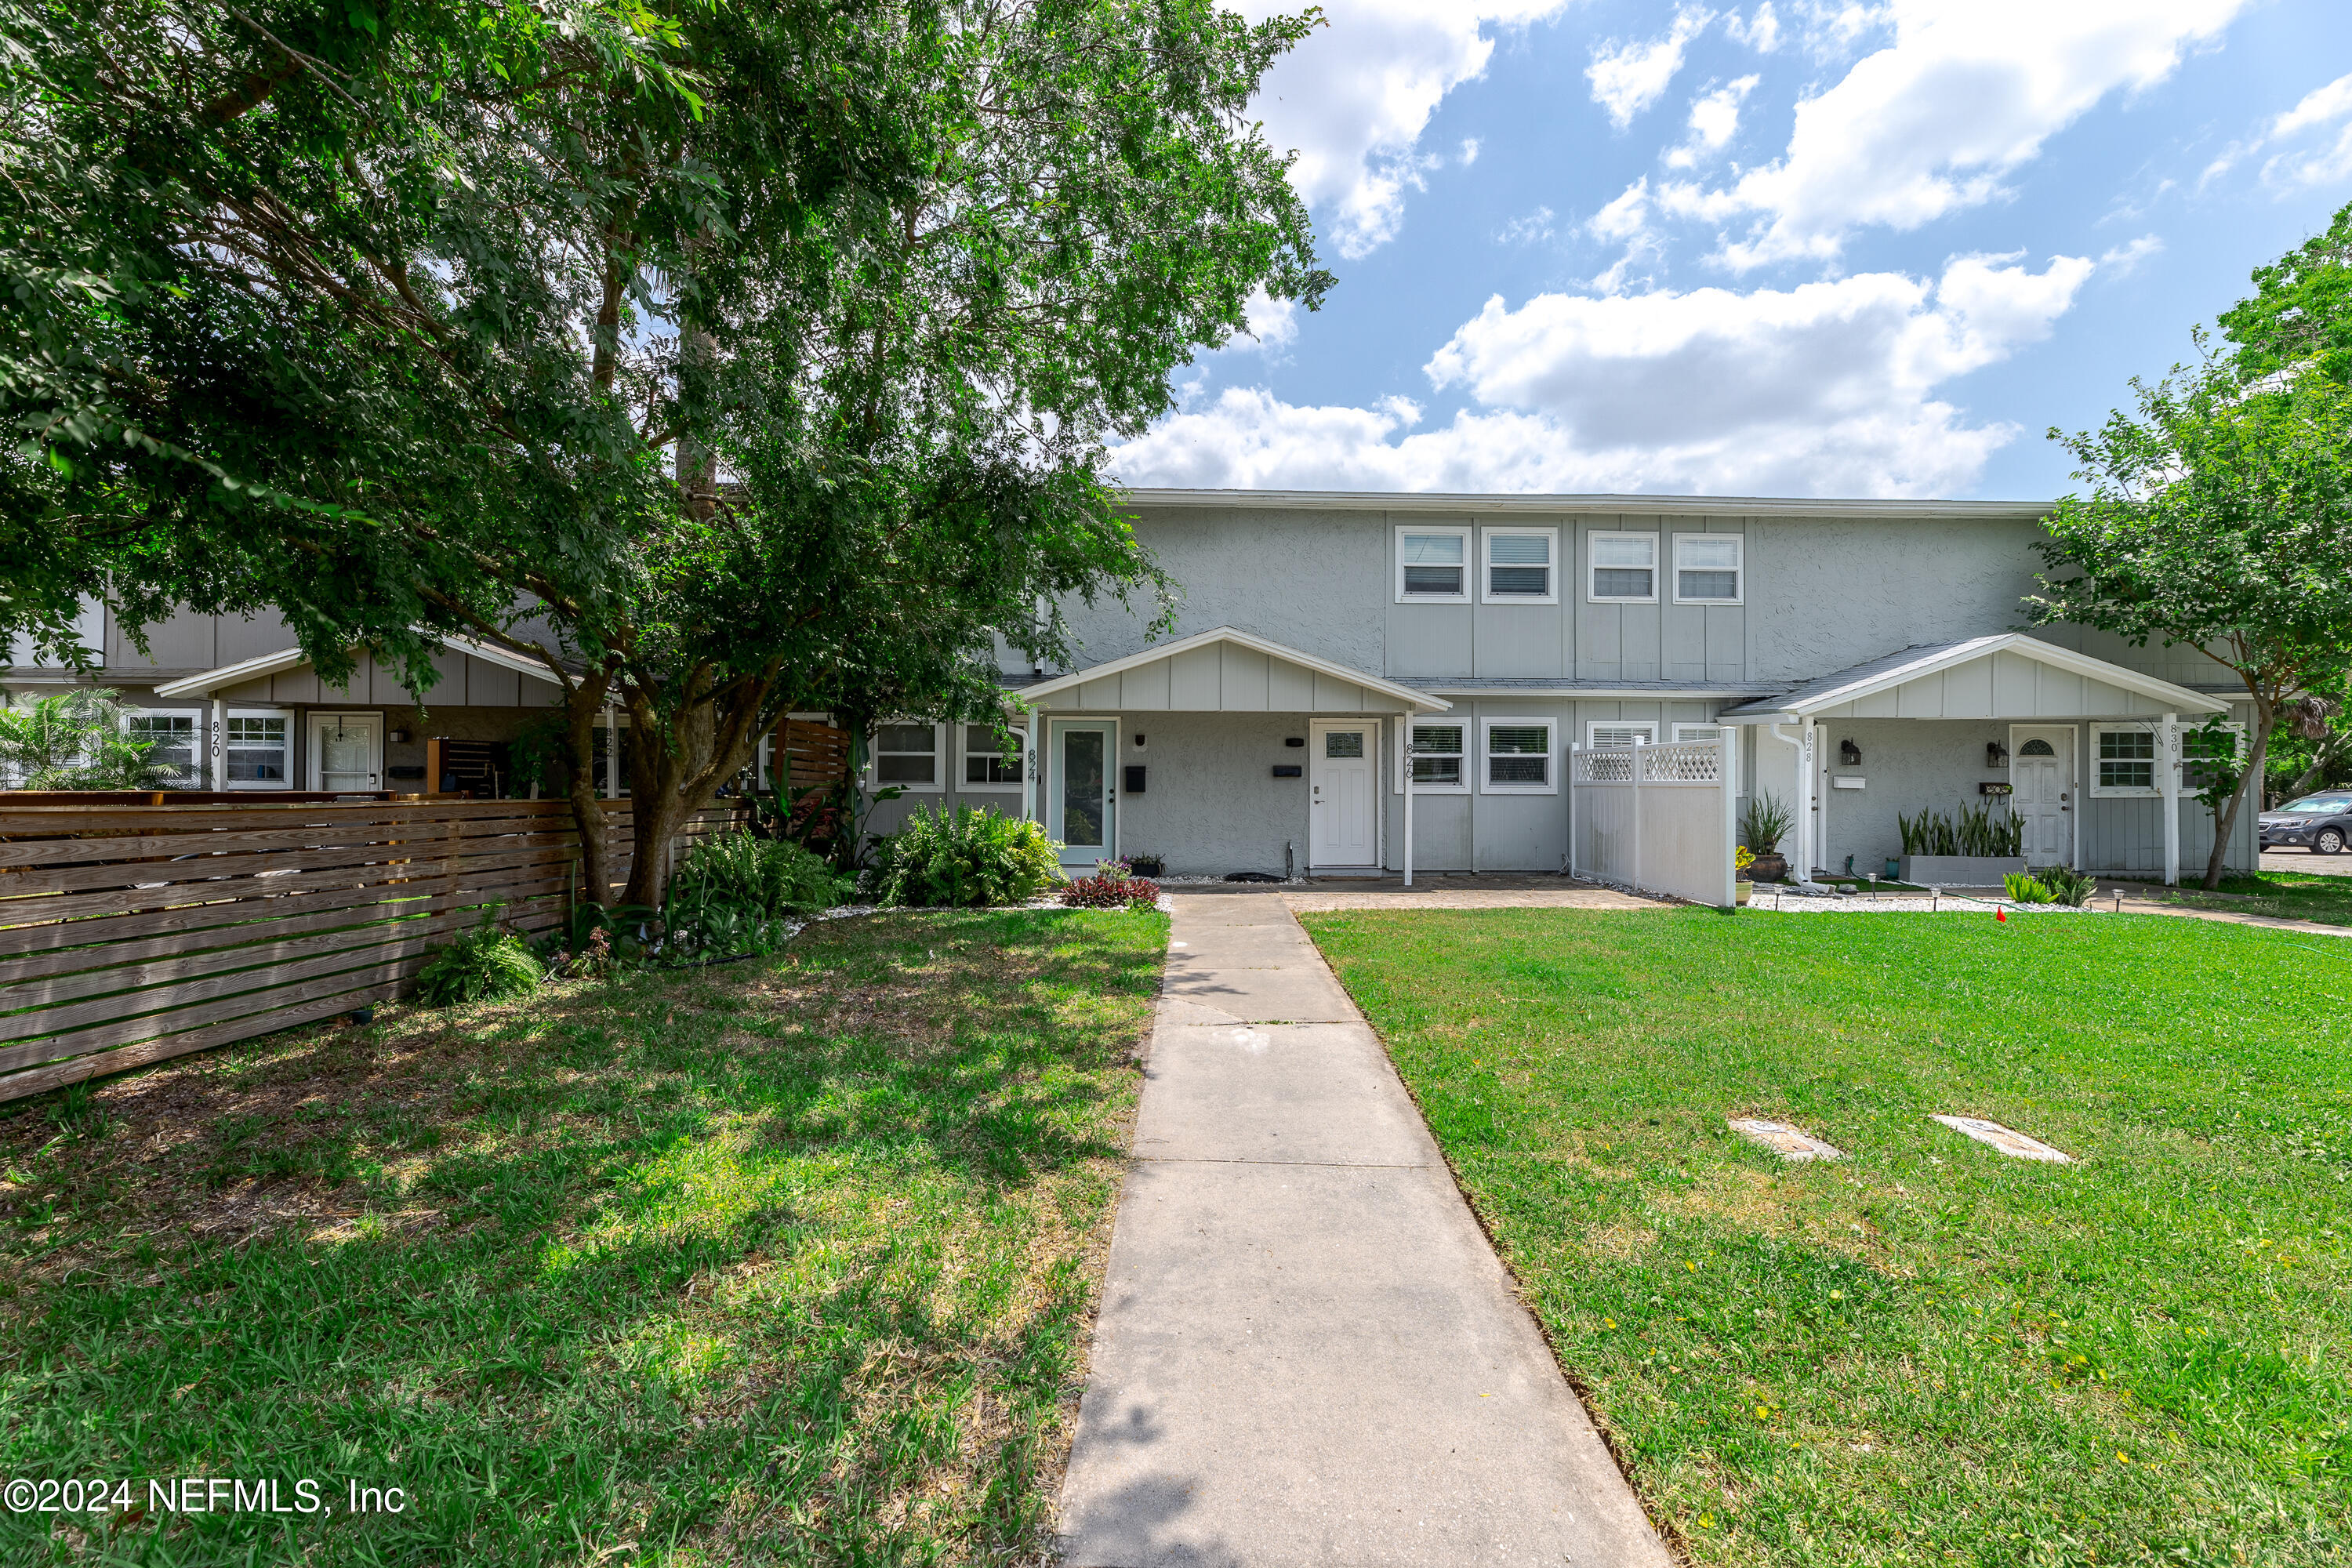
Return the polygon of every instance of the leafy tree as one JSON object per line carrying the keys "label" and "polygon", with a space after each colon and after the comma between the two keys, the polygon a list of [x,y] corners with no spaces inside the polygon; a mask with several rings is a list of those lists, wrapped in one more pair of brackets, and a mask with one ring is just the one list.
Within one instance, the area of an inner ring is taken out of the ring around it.
{"label": "leafy tree", "polygon": [[2223,360],[2152,384],[2135,382],[2137,414],[2115,413],[2098,431],[2053,436],[2073,453],[2089,493],[2061,500],[2038,546],[2045,568],[2033,604],[2040,622],[2082,624],[2119,634],[2139,647],[2153,641],[2195,647],[2240,682],[2254,711],[2249,748],[2216,812],[2217,831],[2203,885],[2219,886],[2228,838],[2282,719],[2305,691],[2334,689],[2352,668],[2352,393],[2321,375],[2279,378],[2264,390],[2249,391],[2238,367]]}
{"label": "leafy tree", "polygon": [[863,0],[695,0],[666,16],[628,3],[501,6],[465,0],[166,5],[163,0],[0,0],[9,115],[0,156],[0,407],[28,437],[0,463],[0,629],[54,646],[78,596],[105,591],[130,630],[183,603],[215,613],[277,605],[329,679],[368,644],[426,689],[436,637],[461,628],[540,657],[560,682],[591,887],[607,886],[600,810],[586,762],[594,715],[614,699],[630,709],[636,851],[628,900],[654,904],[668,832],[741,766],[791,707],[994,716],[993,640],[1057,658],[1067,633],[1039,599],[1162,587],[1098,477],[1102,446],[1166,407],[1168,373],[1238,328],[1254,289],[1314,302],[1327,285],[1284,168],[1243,115],[1263,71],[1308,23],[1245,25],[1203,0],[1073,0],[902,5]]}
{"label": "leafy tree", "polygon": [[2234,346],[2230,368],[2245,380],[2315,372],[2339,384],[2352,384],[2352,204],[2336,212],[2327,230],[2251,276],[2257,291],[2216,319],[2222,336]]}

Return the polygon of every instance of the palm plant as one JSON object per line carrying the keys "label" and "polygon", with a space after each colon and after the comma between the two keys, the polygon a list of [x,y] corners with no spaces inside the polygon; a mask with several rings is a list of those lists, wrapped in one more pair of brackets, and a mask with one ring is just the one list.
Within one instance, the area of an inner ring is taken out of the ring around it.
{"label": "palm plant", "polygon": [[172,776],[172,770],[146,759],[154,742],[131,740],[122,732],[123,708],[118,692],[110,689],[80,689],[0,709],[0,768],[15,778],[16,787],[27,790],[151,790],[164,787]]}

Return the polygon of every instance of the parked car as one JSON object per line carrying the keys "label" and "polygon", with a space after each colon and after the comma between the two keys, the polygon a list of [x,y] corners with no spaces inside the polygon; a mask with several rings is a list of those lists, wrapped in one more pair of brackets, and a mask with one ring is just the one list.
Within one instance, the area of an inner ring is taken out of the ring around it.
{"label": "parked car", "polygon": [[2315,853],[2331,855],[2342,852],[2352,840],[2352,792],[2333,789],[2301,797],[2259,816],[2260,844],[2263,849],[2302,845]]}

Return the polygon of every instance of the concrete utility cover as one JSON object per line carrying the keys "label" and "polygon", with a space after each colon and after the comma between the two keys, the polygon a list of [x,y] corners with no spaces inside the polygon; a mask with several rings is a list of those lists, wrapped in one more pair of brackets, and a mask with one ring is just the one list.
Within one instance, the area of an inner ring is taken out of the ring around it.
{"label": "concrete utility cover", "polygon": [[1767,1119],[1738,1118],[1727,1120],[1727,1124],[1734,1131],[1792,1162],[1843,1158],[1840,1150],[1788,1124]]}
{"label": "concrete utility cover", "polygon": [[2053,1163],[2074,1163],[2071,1156],[2053,1147],[1994,1121],[1978,1118],[1935,1114],[1932,1119],[2011,1157]]}

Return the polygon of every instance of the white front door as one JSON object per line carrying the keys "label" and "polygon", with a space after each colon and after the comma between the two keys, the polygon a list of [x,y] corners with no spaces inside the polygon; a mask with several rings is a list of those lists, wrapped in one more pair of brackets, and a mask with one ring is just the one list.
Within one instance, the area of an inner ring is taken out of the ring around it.
{"label": "white front door", "polygon": [[314,790],[339,792],[370,792],[381,788],[381,716],[373,713],[352,714],[313,713],[310,718],[310,787]]}
{"label": "white front door", "polygon": [[1310,866],[1321,868],[1364,868],[1376,864],[1376,721],[1314,721],[1310,727]]}
{"label": "white front door", "polygon": [[2064,727],[2017,727],[2011,734],[2011,810],[2022,824],[2022,853],[2030,866],[2040,867],[2072,864],[2074,782],[2073,777],[2074,731]]}
{"label": "white front door", "polygon": [[1053,722],[1046,817],[1049,835],[1063,843],[1062,865],[1089,875],[1097,860],[1111,858],[1116,838],[1116,752],[1118,727],[1114,721],[1059,721]]}

